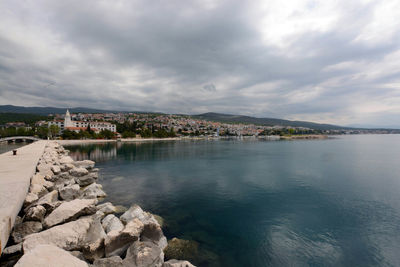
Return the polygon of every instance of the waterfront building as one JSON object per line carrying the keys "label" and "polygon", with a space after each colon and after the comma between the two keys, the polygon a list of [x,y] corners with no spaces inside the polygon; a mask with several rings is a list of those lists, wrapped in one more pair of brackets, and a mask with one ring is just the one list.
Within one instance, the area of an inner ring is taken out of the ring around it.
{"label": "waterfront building", "polygon": [[103,130],[108,130],[114,132],[116,132],[116,125],[109,122],[99,121],[80,121],[72,120],[71,114],[70,114],[69,110],[67,110],[63,120],[58,120],[50,121],[48,124],[49,128],[52,125],[57,125],[60,129],[60,131],[64,131],[66,129],[73,131],[78,132],[82,130],[85,131],[89,126],[92,131],[99,132]]}

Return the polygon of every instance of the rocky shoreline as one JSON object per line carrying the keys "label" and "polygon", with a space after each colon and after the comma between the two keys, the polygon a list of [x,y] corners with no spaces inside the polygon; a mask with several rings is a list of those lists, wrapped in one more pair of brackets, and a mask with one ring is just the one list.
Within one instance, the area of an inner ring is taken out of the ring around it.
{"label": "rocky shoreline", "polygon": [[177,239],[169,245],[156,215],[144,211],[137,205],[133,205],[128,209],[116,206],[109,202],[98,204],[106,195],[101,185],[97,183],[98,175],[98,169],[94,167],[96,162],[90,160],[74,161],[59,143],[53,141],[48,143],[42,156],[37,166],[37,171],[32,178],[30,188],[22,209],[16,221],[9,241],[0,258],[0,266],[61,266],[126,267],[130,266],[139,267],[194,267],[191,263],[184,260],[164,259],[164,251],[172,250],[171,246]]}

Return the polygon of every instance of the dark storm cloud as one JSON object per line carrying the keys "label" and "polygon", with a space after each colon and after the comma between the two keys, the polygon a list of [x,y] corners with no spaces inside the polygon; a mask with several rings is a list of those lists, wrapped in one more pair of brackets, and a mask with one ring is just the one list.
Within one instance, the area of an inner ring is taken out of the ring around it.
{"label": "dark storm cloud", "polygon": [[[212,111],[262,116],[271,116],[346,124],[353,122],[375,124],[400,112],[398,87],[400,83],[399,62],[400,57],[398,23],[389,19],[398,15],[397,1],[326,1],[319,3],[312,1],[296,1],[286,4],[275,1],[261,2],[235,1],[121,1],[108,2],[88,1],[3,1],[0,5],[0,104],[83,106],[112,109],[192,113]],[[400,125],[400,120],[391,123]]]}

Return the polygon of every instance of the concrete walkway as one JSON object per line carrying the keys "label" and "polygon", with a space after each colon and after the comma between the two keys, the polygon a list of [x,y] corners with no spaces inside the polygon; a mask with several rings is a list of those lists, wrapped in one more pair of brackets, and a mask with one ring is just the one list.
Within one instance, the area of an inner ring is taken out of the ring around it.
{"label": "concrete walkway", "polygon": [[16,156],[12,156],[12,151],[0,154],[0,248],[0,255],[7,243],[9,236],[14,225],[15,219],[21,209],[29,189],[31,178],[35,172],[38,161],[42,155],[47,141],[39,141],[19,148]]}

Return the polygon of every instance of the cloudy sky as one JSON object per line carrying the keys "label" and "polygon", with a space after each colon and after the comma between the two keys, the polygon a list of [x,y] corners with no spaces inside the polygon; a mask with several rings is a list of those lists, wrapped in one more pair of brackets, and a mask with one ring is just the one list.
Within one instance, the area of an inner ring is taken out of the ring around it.
{"label": "cloudy sky", "polygon": [[400,126],[400,1],[382,0],[323,1],[291,0],[245,1],[241,0],[155,1],[116,0],[110,1],[48,1],[0,0],[0,104],[70,107],[81,106],[106,109],[155,111],[193,114],[211,111],[267,117],[307,120],[345,125],[357,125]]}

